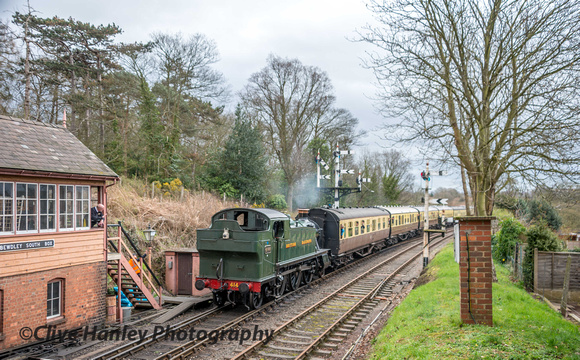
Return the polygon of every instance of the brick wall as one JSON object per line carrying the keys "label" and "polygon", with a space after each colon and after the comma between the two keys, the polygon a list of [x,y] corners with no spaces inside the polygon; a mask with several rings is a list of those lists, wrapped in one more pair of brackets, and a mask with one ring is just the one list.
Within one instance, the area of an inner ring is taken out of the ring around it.
{"label": "brick wall", "polygon": [[460,285],[461,303],[460,312],[462,322],[468,324],[481,324],[493,326],[492,298],[492,260],[491,247],[492,221],[495,217],[459,217],[460,245]]}
{"label": "brick wall", "polygon": [[[88,264],[67,267],[46,271],[0,278],[0,292],[3,296],[0,325],[2,336],[0,342],[0,350],[36,341],[34,338],[27,341],[22,339],[19,334],[21,328],[28,327],[34,330],[37,326],[52,325],[56,331],[82,327],[86,325],[99,324],[103,323],[106,317],[106,262],[96,262]],[[56,279],[63,279],[63,294],[62,317],[47,319],[47,283]],[[44,332],[38,334],[43,337]]]}

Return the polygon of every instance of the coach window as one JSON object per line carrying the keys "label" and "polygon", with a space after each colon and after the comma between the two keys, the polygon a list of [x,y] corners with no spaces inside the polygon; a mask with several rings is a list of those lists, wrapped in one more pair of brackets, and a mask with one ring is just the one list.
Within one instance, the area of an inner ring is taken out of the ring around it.
{"label": "coach window", "polygon": [[373,219],[372,222],[372,231],[376,231],[376,227],[377,223],[376,224],[376,219]]}
{"label": "coach window", "polygon": [[381,224],[380,219],[379,217],[377,227],[379,231],[381,228]]}
{"label": "coach window", "polygon": [[57,317],[62,315],[63,293],[63,279],[58,279],[52,281],[47,284],[47,317],[48,319]]}
{"label": "coach window", "polygon": [[348,236],[351,237],[353,236],[353,227],[352,229],[353,224],[352,221],[348,223]]}
{"label": "coach window", "polygon": [[354,231],[355,235],[358,235],[359,233],[359,222],[357,221],[356,220],[355,225]]}
{"label": "coach window", "polygon": [[28,233],[37,231],[37,192],[38,188],[37,184],[23,183],[16,183],[16,228],[17,233]]}
{"label": "coach window", "polygon": [[39,204],[40,212],[39,225],[40,232],[55,231],[56,229],[56,185],[44,184],[40,184],[39,189]]}
{"label": "coach window", "polygon": [[14,232],[13,225],[13,217],[14,213],[13,204],[13,183],[5,182],[0,182],[0,234],[10,234]]}

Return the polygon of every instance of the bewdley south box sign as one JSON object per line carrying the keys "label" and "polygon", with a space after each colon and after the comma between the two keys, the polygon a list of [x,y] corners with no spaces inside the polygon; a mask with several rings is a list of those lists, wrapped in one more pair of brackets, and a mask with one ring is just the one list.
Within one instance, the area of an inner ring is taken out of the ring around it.
{"label": "bewdley south box sign", "polygon": [[50,248],[54,247],[55,240],[51,239],[52,240],[48,240],[34,241],[26,242],[10,243],[0,244],[0,252],[16,251],[21,250],[28,250],[44,248]]}

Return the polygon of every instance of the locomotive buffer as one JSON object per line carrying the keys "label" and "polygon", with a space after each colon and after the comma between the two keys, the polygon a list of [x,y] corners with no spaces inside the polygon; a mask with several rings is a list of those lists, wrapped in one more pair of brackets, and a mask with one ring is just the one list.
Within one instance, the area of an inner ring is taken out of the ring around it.
{"label": "locomotive buffer", "polygon": [[353,175],[355,174],[354,170],[345,170],[340,168],[340,156],[343,155],[354,154],[354,151],[348,150],[340,150],[337,143],[336,149],[333,153],[334,161],[335,165],[334,170],[335,187],[320,187],[320,180],[330,180],[332,175],[321,175],[321,164],[328,171],[329,167],[320,156],[319,150],[316,160],[317,166],[317,188],[322,191],[329,194],[334,194],[334,208],[339,208],[339,202],[341,197],[353,193],[362,192],[362,182],[370,182],[370,178],[362,178],[360,171],[356,180],[358,187],[342,187],[343,182],[340,178],[342,174],[349,174]]}

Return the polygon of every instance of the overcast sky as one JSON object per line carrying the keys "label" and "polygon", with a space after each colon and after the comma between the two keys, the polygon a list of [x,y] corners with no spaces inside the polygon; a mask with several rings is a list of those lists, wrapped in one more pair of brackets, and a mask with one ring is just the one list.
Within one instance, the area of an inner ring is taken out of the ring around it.
{"label": "overcast sky", "polygon": [[[124,33],[117,39],[124,42],[147,41],[153,32],[192,34],[200,32],[216,42],[221,60],[214,66],[224,74],[234,94],[241,90],[251,75],[265,66],[267,55],[272,54],[288,58],[296,58],[306,65],[316,66],[328,73],[333,85],[338,107],[347,109],[359,119],[360,127],[366,129],[369,134],[362,142],[364,146],[356,150],[360,152],[366,149],[373,151],[381,150],[381,146],[391,146],[379,138],[376,127],[386,121],[376,113],[371,97],[376,93],[372,71],[362,67],[362,60],[366,57],[365,52],[374,50],[369,44],[353,41],[357,37],[356,30],[373,21],[371,12],[367,9],[363,0],[295,0],[291,1],[227,0],[139,0],[30,0],[31,6],[43,17],[58,16],[64,18],[72,17],[77,20],[97,25],[114,23],[122,29]],[[25,0],[0,0],[1,18],[7,18],[16,10],[24,11]],[[434,187],[447,187],[458,185],[440,183]],[[420,170],[422,161],[416,161],[416,168]],[[230,108],[236,103],[235,97],[230,104]]]}

